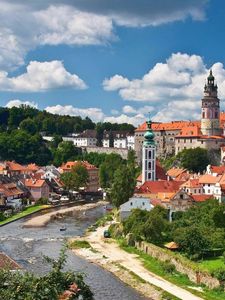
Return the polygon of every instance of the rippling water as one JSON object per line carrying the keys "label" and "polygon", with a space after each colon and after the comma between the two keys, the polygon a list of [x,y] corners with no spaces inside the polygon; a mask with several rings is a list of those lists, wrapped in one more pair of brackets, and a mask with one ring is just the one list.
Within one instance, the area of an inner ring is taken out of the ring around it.
{"label": "rippling water", "polygon": [[[47,255],[53,258],[57,257],[66,237],[82,235],[88,226],[94,223],[96,219],[100,217],[104,212],[102,207],[87,212],[85,216],[82,214],[76,217],[70,217],[49,223],[45,228],[22,228],[24,220],[20,220],[0,228],[0,251],[4,251],[8,254],[26,269],[35,273],[40,274],[47,272],[49,270],[49,266],[43,261],[43,255]],[[72,270],[84,272],[86,275],[85,281],[89,284],[95,296],[95,300],[140,300],[147,299],[142,297],[129,287],[124,284],[113,275],[99,267],[75,255],[70,251],[68,251],[67,268]],[[58,229],[62,226],[66,226],[67,230],[63,233]]]}

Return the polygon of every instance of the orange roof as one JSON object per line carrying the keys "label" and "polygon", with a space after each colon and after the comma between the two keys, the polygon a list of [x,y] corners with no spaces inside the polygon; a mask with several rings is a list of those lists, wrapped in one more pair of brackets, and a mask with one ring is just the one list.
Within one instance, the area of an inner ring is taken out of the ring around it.
{"label": "orange roof", "polygon": [[200,194],[202,195],[192,195],[192,199],[193,198],[195,202],[203,202],[207,200],[208,200],[214,196],[212,195],[206,195]]}
{"label": "orange roof", "polygon": [[37,179],[32,180],[34,179],[25,179],[25,186],[32,188],[39,188],[41,187],[46,183],[45,180],[39,179],[35,180]]}
{"label": "orange roof", "polygon": [[18,188],[15,183],[9,183],[5,184],[0,184],[0,192],[7,197],[14,196],[18,196],[23,194],[23,191]]}
{"label": "orange roof", "polygon": [[225,166],[221,165],[222,166],[211,166],[210,168],[213,173],[217,173],[218,175],[222,175],[225,171]]}
{"label": "orange roof", "polygon": [[183,182],[175,181],[170,181],[163,180],[159,181],[147,181],[142,185],[141,185],[137,191],[139,193],[147,193],[152,194],[150,193],[156,194],[161,192],[162,193],[173,193],[179,190],[180,187]]}
{"label": "orange roof", "polygon": [[202,187],[202,184],[199,183],[199,178],[195,179],[190,179],[183,184],[182,183],[182,187],[193,188],[197,188]]}
{"label": "orange roof", "polygon": [[61,165],[63,166],[59,167],[64,171],[68,171],[72,169],[75,165],[80,164],[84,166],[87,170],[94,169],[98,169],[95,166],[86,161],[70,161],[68,162]]}
{"label": "orange roof", "polygon": [[199,183],[204,184],[215,184],[215,183],[219,182],[219,181],[221,178],[221,176],[215,176],[207,174],[200,176],[199,181]]}
{"label": "orange roof", "polygon": [[200,127],[196,125],[194,126],[187,126],[182,128],[180,134],[175,137],[190,137],[194,136],[196,137],[201,136]]}
{"label": "orange roof", "polygon": [[6,166],[10,169],[8,170],[15,171],[24,171],[24,167],[23,166],[19,164],[14,161],[6,161]]}
{"label": "orange roof", "polygon": [[[154,131],[167,130],[180,130],[185,127],[190,126],[196,126],[200,127],[200,121],[174,121],[170,122],[164,123],[159,123],[153,122],[152,124],[152,128]],[[135,130],[137,132],[142,131],[146,131],[147,129],[147,127],[146,122],[141,125]]]}
{"label": "orange roof", "polygon": [[32,164],[29,164],[26,166],[24,168],[29,171],[34,172],[38,171],[38,170],[41,168],[34,163],[30,163]]}
{"label": "orange roof", "polygon": [[164,245],[167,249],[173,249],[171,250],[175,249],[178,249],[179,247],[179,245],[178,244],[174,242],[171,242]]}
{"label": "orange roof", "polygon": [[167,171],[167,175],[169,175],[169,176],[174,178],[175,176],[175,178],[185,172],[186,172],[186,169],[180,168],[176,168],[174,167],[172,168]]}

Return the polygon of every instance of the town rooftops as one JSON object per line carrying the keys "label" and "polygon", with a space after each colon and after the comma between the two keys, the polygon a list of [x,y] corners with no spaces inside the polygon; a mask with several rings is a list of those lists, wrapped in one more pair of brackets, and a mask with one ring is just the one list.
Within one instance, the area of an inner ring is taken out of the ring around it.
{"label": "town rooftops", "polygon": [[213,198],[213,195],[199,194],[201,195],[192,195],[192,199],[193,198],[195,202],[204,202],[205,201]]}
{"label": "town rooftops", "polygon": [[15,261],[7,255],[4,253],[0,252],[0,269],[13,270],[21,269],[21,266]]}
{"label": "town rooftops", "polygon": [[41,179],[25,179],[25,186],[31,188],[39,188],[41,187],[46,183],[45,180]]}
{"label": "town rooftops", "polygon": [[59,168],[64,172],[65,171],[70,171],[75,165],[79,164],[83,165],[87,170],[97,169],[96,170],[98,169],[93,165],[86,161],[68,161],[67,163],[61,164],[63,165]]}
{"label": "town rooftops", "polygon": [[4,195],[6,197],[14,196],[18,196],[23,194],[23,191],[19,188],[15,185],[17,184],[10,182],[12,183],[1,183],[0,186],[0,193]]}
{"label": "town rooftops", "polygon": [[187,170],[183,168],[176,168],[174,167],[172,168],[167,171],[167,175],[171,177],[171,178],[175,178],[182,174],[186,172]]}
{"label": "town rooftops", "polygon": [[[154,122],[153,121],[152,126],[153,131],[170,130],[180,130],[185,127],[193,126],[197,126],[200,127],[200,121],[171,121],[173,122],[161,123]],[[147,127],[146,122],[145,122],[136,129],[135,132],[142,132],[147,130]]]}
{"label": "town rooftops", "polygon": [[133,136],[134,134],[129,131],[126,130],[108,131],[105,130],[103,133],[103,139],[109,139],[111,134],[114,140],[115,139],[123,139],[127,137],[128,136]]}
{"label": "town rooftops", "polygon": [[202,184],[215,184],[220,181],[221,177],[222,176],[215,176],[207,174],[205,174],[199,177],[199,183]]}
{"label": "town rooftops", "polygon": [[163,180],[159,181],[147,181],[142,185],[141,185],[137,191],[137,193],[143,194],[141,193],[148,194],[167,193],[173,193],[177,192],[180,188],[180,187],[183,182],[177,181],[170,181]]}
{"label": "town rooftops", "polygon": [[222,175],[224,172],[225,174],[225,166],[223,165],[219,166],[210,166],[210,169],[212,173],[217,173],[215,174]]}
{"label": "town rooftops", "polygon": [[191,188],[198,188],[202,187],[202,184],[199,183],[199,178],[195,178],[193,179],[194,178],[190,179],[184,183],[183,182],[182,187]]}

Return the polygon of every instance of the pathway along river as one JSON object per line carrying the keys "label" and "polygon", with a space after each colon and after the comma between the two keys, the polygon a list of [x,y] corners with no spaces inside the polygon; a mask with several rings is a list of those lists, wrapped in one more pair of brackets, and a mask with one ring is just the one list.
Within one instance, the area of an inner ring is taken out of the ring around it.
{"label": "pathway along river", "polygon": [[[43,254],[54,258],[58,257],[59,252],[62,247],[65,238],[70,237],[78,236],[82,235],[89,225],[93,224],[104,212],[103,207],[99,207],[88,211],[87,211],[85,215],[82,214],[75,217],[67,217],[63,219],[51,222],[45,228],[22,228],[25,219],[17,221],[2,227],[0,227],[0,252],[2,251],[6,253],[18,262],[24,268],[37,274],[42,274],[48,271],[49,267],[43,260]],[[147,299],[142,297],[131,288],[124,284],[109,272],[75,255],[69,250],[68,251],[67,267],[72,270],[84,272],[87,275],[85,279],[86,283],[90,286],[94,294],[96,300],[140,300]],[[63,233],[58,229],[62,226],[66,226],[67,230]]]}

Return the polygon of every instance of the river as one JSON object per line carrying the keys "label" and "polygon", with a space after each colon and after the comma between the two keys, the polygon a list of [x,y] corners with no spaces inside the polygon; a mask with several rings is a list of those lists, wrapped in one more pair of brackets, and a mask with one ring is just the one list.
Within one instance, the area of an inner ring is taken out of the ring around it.
{"label": "river", "polygon": [[[53,258],[58,257],[59,252],[63,245],[66,238],[83,235],[88,226],[94,223],[104,212],[103,207],[99,207],[75,217],[67,217],[64,219],[51,222],[45,228],[22,228],[23,222],[26,220],[19,220],[0,228],[0,250],[6,253],[14,259],[25,269],[33,272],[36,274],[43,274],[49,270],[49,266],[43,260],[43,254]],[[86,273],[85,282],[90,286],[96,300],[142,300],[147,299],[141,296],[134,290],[123,283],[112,274],[101,268],[75,255],[69,249],[66,254],[68,255],[66,268],[76,271]],[[66,226],[67,230],[62,232],[58,229],[62,226]]]}

